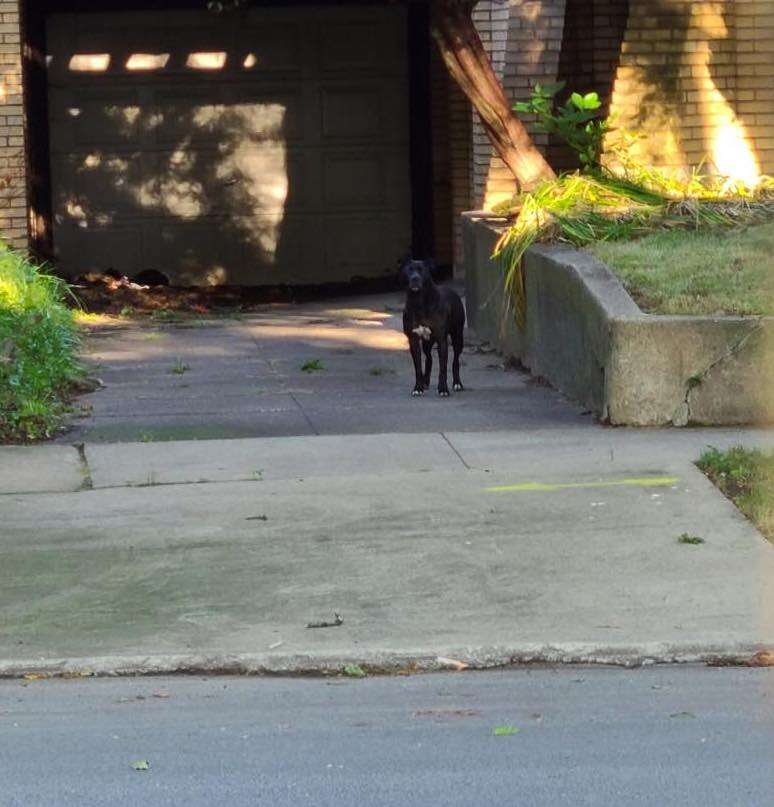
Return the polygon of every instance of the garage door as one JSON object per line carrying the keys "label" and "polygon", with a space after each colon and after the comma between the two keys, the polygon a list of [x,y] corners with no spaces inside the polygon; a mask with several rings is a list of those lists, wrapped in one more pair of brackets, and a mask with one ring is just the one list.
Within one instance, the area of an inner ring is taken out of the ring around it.
{"label": "garage door", "polygon": [[410,245],[410,201],[406,30],[405,11],[397,7],[296,7],[217,17],[205,12],[52,15],[48,20],[49,97],[55,252],[62,271],[72,276],[88,271],[113,269],[130,276],[147,269],[162,271],[176,284],[314,284],[390,274]]}

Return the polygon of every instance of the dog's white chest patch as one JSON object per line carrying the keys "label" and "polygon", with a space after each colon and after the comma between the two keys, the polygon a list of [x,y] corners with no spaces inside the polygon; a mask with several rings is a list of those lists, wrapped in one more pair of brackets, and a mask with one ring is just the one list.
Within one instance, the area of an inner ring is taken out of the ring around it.
{"label": "dog's white chest patch", "polygon": [[429,341],[431,334],[431,329],[426,326],[419,326],[415,328],[412,331],[425,341]]}

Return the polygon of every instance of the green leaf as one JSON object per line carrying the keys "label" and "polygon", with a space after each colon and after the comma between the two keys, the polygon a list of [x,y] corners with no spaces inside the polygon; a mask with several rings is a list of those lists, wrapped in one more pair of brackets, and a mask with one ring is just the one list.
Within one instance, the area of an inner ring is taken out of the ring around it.
{"label": "green leaf", "polygon": [[584,95],[583,100],[584,108],[589,109],[597,109],[601,106],[601,102],[597,93],[595,92],[591,92]]}
{"label": "green leaf", "polygon": [[146,760],[138,760],[131,763],[131,767],[136,771],[148,771],[150,768],[149,762]]}
{"label": "green leaf", "polygon": [[514,726],[506,725],[502,725],[494,728],[493,733],[494,736],[511,736],[519,733],[520,729]]}

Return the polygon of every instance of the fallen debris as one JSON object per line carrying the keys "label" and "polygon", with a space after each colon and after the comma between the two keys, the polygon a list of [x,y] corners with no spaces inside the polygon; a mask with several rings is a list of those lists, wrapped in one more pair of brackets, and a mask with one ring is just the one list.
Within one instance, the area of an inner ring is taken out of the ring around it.
{"label": "fallen debris", "polygon": [[319,621],[307,623],[306,628],[311,629],[322,628],[337,627],[343,624],[343,618],[338,613],[334,613],[334,621]]}

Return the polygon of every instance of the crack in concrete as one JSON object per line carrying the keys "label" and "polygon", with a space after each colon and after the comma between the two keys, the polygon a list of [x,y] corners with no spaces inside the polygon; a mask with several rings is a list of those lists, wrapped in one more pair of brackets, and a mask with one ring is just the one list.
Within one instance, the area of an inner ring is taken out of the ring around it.
{"label": "crack in concrete", "polygon": [[757,318],[747,332],[736,342],[728,346],[725,352],[713,361],[703,370],[692,375],[688,380],[683,401],[673,417],[673,426],[685,426],[689,424],[691,419],[691,394],[701,386],[712,371],[718,366],[739,354],[751,338],[763,328],[763,318]]}
{"label": "crack in concrete", "polygon": [[468,464],[461,454],[454,445],[450,441],[445,433],[441,433],[442,437],[459,459],[466,470],[472,470]]}

